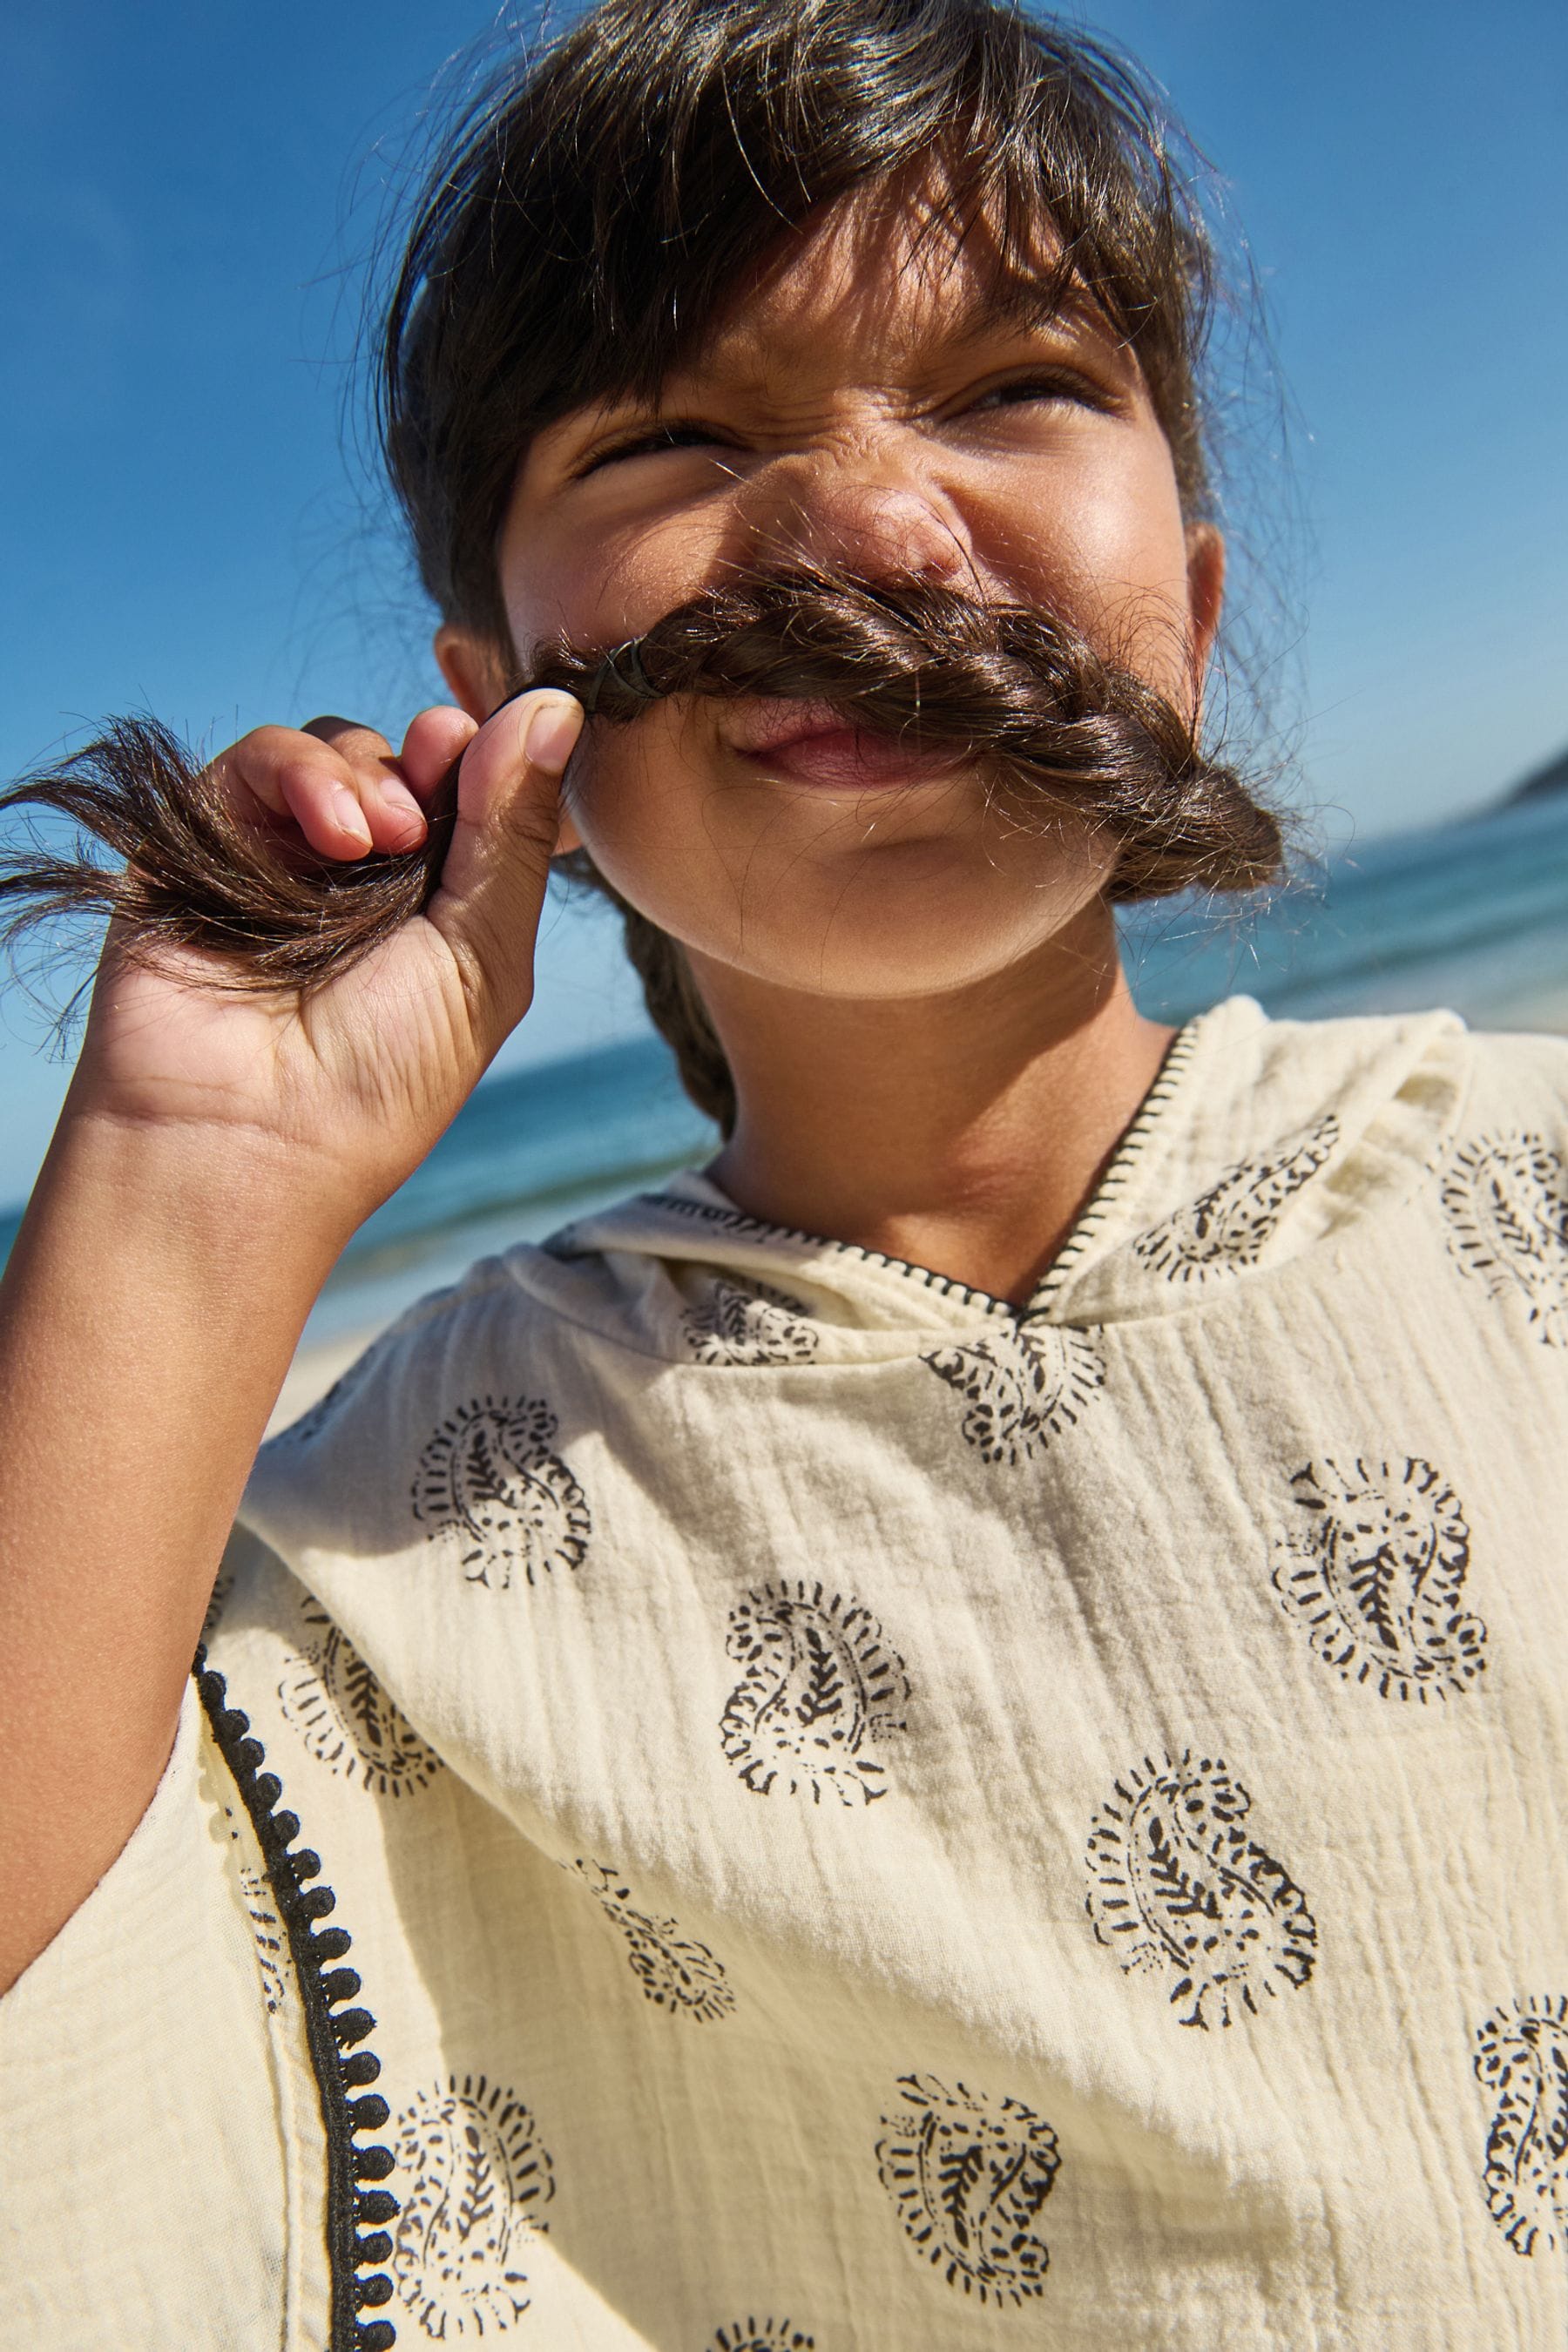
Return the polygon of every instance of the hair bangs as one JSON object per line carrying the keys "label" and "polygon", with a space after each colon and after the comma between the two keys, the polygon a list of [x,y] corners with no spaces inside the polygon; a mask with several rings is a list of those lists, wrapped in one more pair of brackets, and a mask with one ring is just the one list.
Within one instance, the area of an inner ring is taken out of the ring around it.
{"label": "hair bangs", "polygon": [[1152,91],[1106,49],[994,0],[606,0],[535,58],[512,58],[477,103],[426,190],[388,309],[379,355],[377,405],[384,446],[426,587],[445,614],[505,641],[494,551],[517,467],[533,434],[574,408],[657,393],[673,368],[693,358],[768,255],[847,199],[883,197],[921,215],[918,239],[961,241],[999,310],[1038,310],[1079,289],[1137,353],[1171,445],[1188,510],[1201,507],[1207,486],[1195,386],[1209,304],[1210,263],[1201,219]]}

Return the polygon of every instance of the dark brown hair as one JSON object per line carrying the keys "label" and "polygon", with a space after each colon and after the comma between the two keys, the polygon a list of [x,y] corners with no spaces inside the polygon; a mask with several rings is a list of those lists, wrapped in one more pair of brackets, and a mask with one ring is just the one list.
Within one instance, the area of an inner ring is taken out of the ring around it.
{"label": "dark brown hair", "polygon": [[[946,168],[946,224],[960,236],[984,224],[999,301],[1081,287],[1136,351],[1168,441],[1189,517],[1201,510],[1208,489],[1198,379],[1213,289],[1210,244],[1152,92],[1133,70],[1092,41],[999,0],[604,0],[547,52],[504,68],[431,173],[388,303],[377,371],[382,443],[428,592],[444,614],[507,642],[493,551],[521,453],[533,434],[572,409],[657,388],[707,338],[750,269],[790,234],[851,193]],[[1040,231],[1049,223],[1063,248],[1052,285],[1041,288]]]}
{"label": "dark brown hair", "polygon": [[[858,725],[979,766],[994,803],[1018,824],[1064,812],[1103,831],[1117,845],[1107,896],[1126,902],[1194,889],[1243,890],[1271,879],[1280,861],[1280,829],[1226,764],[1203,751],[1194,719],[1059,619],[1036,609],[914,581],[876,582],[815,566],[738,576],[668,613],[637,641],[612,648],[558,640],[531,649],[525,683],[563,687],[580,698],[596,724],[627,724],[668,695],[817,698],[852,709]],[[37,851],[20,875],[0,873],[0,895],[30,898],[23,922],[93,901],[117,915],[142,947],[202,948],[228,963],[237,985],[315,985],[416,913],[437,886],[456,806],[455,770],[429,804],[430,834],[417,854],[336,863],[281,832],[261,833],[237,817],[219,778],[194,767],[167,731],[146,722],[119,722],[105,737],[24,788],[29,803],[67,815],[127,861],[119,871]],[[734,1116],[733,1087],[716,1035],[678,945],[601,879],[580,851],[570,863],[618,905],[655,1024],[675,1049],[688,1092],[727,1132]]]}
{"label": "dark brown hair", "polygon": [[[495,553],[519,460],[534,433],[575,407],[657,387],[710,334],[749,268],[854,191],[906,189],[942,163],[935,226],[961,237],[983,228],[998,305],[1079,292],[1135,351],[1169,444],[1188,518],[1206,512],[1210,493],[1200,385],[1215,275],[1201,214],[1152,93],[1132,70],[1091,41],[998,0],[605,0],[536,58],[514,58],[459,125],[427,184],[389,298],[376,362],[383,451],[426,586],[442,614],[489,640],[500,675],[588,688],[605,648],[510,646]],[[858,719],[972,748],[996,783],[1069,804],[1112,829],[1121,848],[1112,895],[1130,899],[1186,887],[1247,890],[1278,872],[1279,830],[1227,768],[1201,751],[1191,722],[1044,614],[822,573],[731,583],[662,621],[641,643],[656,691],[812,693],[855,704]],[[0,867],[16,927],[93,905],[120,915],[132,947],[200,943],[226,960],[234,985],[314,984],[406,919],[434,887],[450,824],[450,782],[419,852],[339,864],[235,822],[215,781],[152,722],[129,720],[0,802],[57,810],[127,861],[121,872],[38,845]],[[727,1127],[734,1108],[730,1075],[680,947],[606,887],[581,852],[568,865],[621,908],[630,955],[692,1097]],[[626,720],[642,705],[601,680],[601,715]],[[1041,227],[1055,229],[1060,251],[1042,286]]]}

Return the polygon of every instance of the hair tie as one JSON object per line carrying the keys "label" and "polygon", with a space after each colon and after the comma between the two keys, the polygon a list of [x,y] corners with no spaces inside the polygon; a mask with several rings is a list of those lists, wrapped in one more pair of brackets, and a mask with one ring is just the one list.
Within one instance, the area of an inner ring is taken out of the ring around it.
{"label": "hair tie", "polygon": [[641,659],[641,638],[626,640],[603,658],[583,699],[585,715],[595,716],[602,687],[610,679],[630,691],[639,699],[650,702],[660,698],[660,690],[648,679]]}

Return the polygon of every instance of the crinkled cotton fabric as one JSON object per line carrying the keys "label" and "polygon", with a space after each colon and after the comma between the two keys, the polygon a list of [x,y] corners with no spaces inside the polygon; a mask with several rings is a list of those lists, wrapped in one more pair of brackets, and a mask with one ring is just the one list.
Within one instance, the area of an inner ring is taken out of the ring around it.
{"label": "crinkled cotton fabric", "polygon": [[1568,1044],[1470,1035],[1451,1014],[1289,1025],[1236,998],[1185,1029],[1069,1241],[1026,1308],[890,1259],[749,1219],[697,1173],[495,1259],[409,1311],[255,1466],[170,1769],[146,1821],[75,1919],[5,2002],[11,2346],[489,2344],[605,2352],[1559,2352],[1568,2314]]}

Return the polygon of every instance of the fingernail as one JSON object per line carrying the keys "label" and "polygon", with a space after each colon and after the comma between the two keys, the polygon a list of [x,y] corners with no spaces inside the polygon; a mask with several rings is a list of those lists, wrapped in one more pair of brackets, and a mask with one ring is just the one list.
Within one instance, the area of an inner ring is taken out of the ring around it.
{"label": "fingernail", "polygon": [[342,830],[363,847],[369,847],[372,838],[369,826],[357,798],[347,787],[339,786],[334,792],[332,803],[333,812]]}
{"label": "fingernail", "polygon": [[389,812],[402,816],[416,818],[423,825],[423,813],[412,792],[399,781],[390,778],[382,778],[376,785],[384,805]]}
{"label": "fingernail", "polygon": [[580,733],[584,720],[583,708],[575,699],[564,695],[552,695],[539,704],[529,721],[523,750],[529,763],[546,774],[558,775],[563,773]]}

